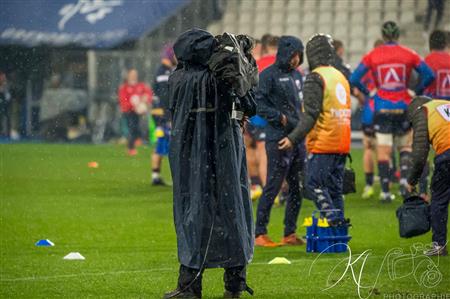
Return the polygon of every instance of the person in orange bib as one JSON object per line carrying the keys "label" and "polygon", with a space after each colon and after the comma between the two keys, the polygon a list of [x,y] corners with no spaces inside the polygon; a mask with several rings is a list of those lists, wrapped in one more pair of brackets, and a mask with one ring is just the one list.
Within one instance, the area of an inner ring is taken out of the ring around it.
{"label": "person in orange bib", "polygon": [[448,210],[450,199],[450,101],[444,100],[433,99],[423,96],[419,96],[414,99],[408,108],[408,118],[412,123],[414,134],[413,138],[412,167],[407,181],[408,183],[407,188],[409,192],[413,192],[427,161],[430,143],[435,152],[434,165],[435,165],[431,185],[431,216],[432,238],[433,244],[431,249],[424,254],[429,255],[447,255],[447,232]]}
{"label": "person in orange bib", "polygon": [[306,52],[311,72],[306,78],[304,88],[304,113],[294,130],[286,137],[279,141],[279,149],[289,149],[306,137],[306,143],[309,154],[306,169],[307,173],[305,182],[307,197],[314,200],[318,209],[323,211],[322,215],[326,217],[331,226],[341,225],[345,223],[343,193],[343,177],[346,158],[350,150],[350,136],[351,132],[350,125],[351,114],[350,89],[348,81],[340,71],[333,67],[335,55],[331,35],[317,34],[310,39],[306,47]]}

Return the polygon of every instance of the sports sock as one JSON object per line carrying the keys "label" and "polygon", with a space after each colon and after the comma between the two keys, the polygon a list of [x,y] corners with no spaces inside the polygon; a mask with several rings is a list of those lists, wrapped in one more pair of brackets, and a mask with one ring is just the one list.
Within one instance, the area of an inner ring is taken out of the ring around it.
{"label": "sports sock", "polygon": [[382,192],[387,193],[389,192],[389,186],[390,180],[389,173],[390,168],[389,167],[389,161],[379,161],[378,164],[379,173],[381,186]]}
{"label": "sports sock", "polygon": [[158,168],[154,168],[152,171],[152,178],[153,180],[161,178],[160,177],[160,169]]}
{"label": "sports sock", "polygon": [[400,152],[400,192],[402,196],[407,197],[410,195],[407,191],[406,187],[407,181],[407,177],[409,173],[411,166],[411,161],[410,159],[411,153],[406,151],[402,151],[404,152]]}
{"label": "sports sock", "polygon": [[407,151],[404,151],[400,153],[400,173],[401,179],[406,179],[409,174],[411,164],[411,160],[410,159],[411,153]]}
{"label": "sports sock", "polygon": [[365,176],[366,186],[372,186],[374,181],[374,173],[372,172],[370,173],[365,173]]}
{"label": "sports sock", "polygon": [[252,176],[251,179],[251,184],[254,185],[261,185],[261,182],[259,177],[257,176]]}

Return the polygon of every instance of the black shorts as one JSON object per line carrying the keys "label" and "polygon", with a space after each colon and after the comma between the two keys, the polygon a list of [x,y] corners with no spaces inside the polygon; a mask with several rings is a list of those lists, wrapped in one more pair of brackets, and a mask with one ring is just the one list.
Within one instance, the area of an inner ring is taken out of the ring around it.
{"label": "black shorts", "polygon": [[255,126],[250,123],[247,123],[246,127],[246,131],[251,138],[256,141],[265,141],[265,138],[266,136],[264,128],[259,127]]}
{"label": "black shorts", "polygon": [[397,136],[406,134],[411,128],[411,125],[407,118],[406,110],[405,112],[400,114],[382,113],[376,112],[374,118],[374,126],[375,132],[386,134],[391,134]]}

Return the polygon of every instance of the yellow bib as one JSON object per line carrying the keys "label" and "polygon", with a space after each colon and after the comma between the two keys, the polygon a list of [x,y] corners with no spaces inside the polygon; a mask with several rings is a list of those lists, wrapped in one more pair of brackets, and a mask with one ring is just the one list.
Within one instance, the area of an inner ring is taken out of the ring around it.
{"label": "yellow bib", "polygon": [[434,99],[423,106],[426,107],[428,123],[428,129],[429,139],[437,155],[441,154],[450,149],[450,101],[444,100],[438,100]]}
{"label": "yellow bib", "polygon": [[310,153],[346,154],[350,152],[351,132],[350,124],[351,118],[351,110],[350,89],[348,81],[342,73],[333,67],[329,66],[323,66],[312,70],[322,77],[324,85],[322,111],[318,118],[314,127],[307,136],[307,148]]}

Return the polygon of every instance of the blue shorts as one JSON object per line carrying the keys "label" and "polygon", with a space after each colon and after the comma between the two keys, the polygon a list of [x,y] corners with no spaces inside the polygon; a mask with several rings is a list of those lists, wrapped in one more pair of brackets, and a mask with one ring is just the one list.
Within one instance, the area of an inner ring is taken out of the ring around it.
{"label": "blue shorts", "polygon": [[169,136],[167,135],[163,137],[159,137],[157,140],[155,149],[155,153],[162,156],[167,156],[169,152]]}

